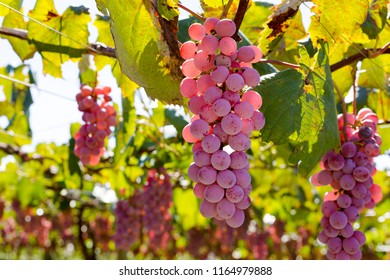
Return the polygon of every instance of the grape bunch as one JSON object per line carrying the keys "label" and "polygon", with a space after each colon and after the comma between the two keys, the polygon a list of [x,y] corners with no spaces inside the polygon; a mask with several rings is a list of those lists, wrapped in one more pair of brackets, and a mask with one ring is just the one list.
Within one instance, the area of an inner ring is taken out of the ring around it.
{"label": "grape bunch", "polygon": [[359,214],[366,208],[371,210],[382,198],[381,187],[373,182],[372,176],[377,172],[374,163],[374,158],[380,154],[381,137],[377,133],[378,116],[367,108],[359,110],[358,115],[346,114],[347,123],[344,123],[344,115],[338,115],[338,122],[342,147],[339,151],[329,151],[321,160],[321,166],[323,170],[313,175],[311,179],[312,184],[316,186],[331,185],[334,190],[325,196],[322,208],[323,216],[321,222],[322,229],[317,239],[328,246],[327,259],[353,260],[362,258],[361,248],[365,243],[366,239],[364,233],[353,228],[353,223],[359,218]]}
{"label": "grape bunch", "polygon": [[76,95],[76,99],[78,103],[78,108],[83,114],[82,118],[85,123],[75,135],[75,142],[76,142],[74,151],[75,155],[79,157],[81,161],[84,165],[89,165],[96,166],[99,162],[104,153],[105,138],[111,134],[110,126],[114,126],[117,124],[115,108],[109,102],[112,100],[109,94],[112,90],[108,87],[98,87],[92,88],[86,85],[81,85],[81,92]]}
{"label": "grape bunch", "polygon": [[259,84],[260,76],[256,70],[252,68],[251,64],[259,61],[262,56],[261,50],[255,46],[244,46],[237,49],[237,43],[232,37],[236,31],[236,26],[233,20],[227,19],[207,18],[203,24],[195,23],[190,26],[188,30],[189,35],[192,40],[183,43],[180,49],[181,55],[185,60],[181,67],[184,77],[179,88],[183,97],[189,98],[188,108],[194,115],[189,123],[183,130],[182,135],[187,142],[194,143],[193,147],[194,161],[188,169],[188,177],[196,183],[194,190],[195,195],[202,200],[200,208],[201,213],[204,217],[225,220],[230,227],[237,228],[243,224],[245,217],[243,210],[250,206],[251,178],[248,171],[248,158],[245,152],[251,145],[250,137],[252,130],[259,130],[266,124],[263,114],[258,110],[262,104],[262,98],[257,92],[251,89]]}
{"label": "grape bunch", "polygon": [[172,216],[169,209],[173,206],[172,195],[172,187],[169,176],[165,171],[159,172],[155,170],[148,170],[147,181],[143,188],[142,201],[144,207],[143,224],[149,240],[148,245],[150,249],[154,252],[159,249],[166,249],[168,246],[171,239],[171,234],[173,226],[172,221]]}
{"label": "grape bunch", "polygon": [[141,199],[142,199],[142,193],[136,190],[132,197],[128,200],[121,200],[117,202],[115,209],[116,224],[113,239],[118,250],[128,250],[135,241],[139,239],[141,232],[141,225],[142,207],[143,207]]}

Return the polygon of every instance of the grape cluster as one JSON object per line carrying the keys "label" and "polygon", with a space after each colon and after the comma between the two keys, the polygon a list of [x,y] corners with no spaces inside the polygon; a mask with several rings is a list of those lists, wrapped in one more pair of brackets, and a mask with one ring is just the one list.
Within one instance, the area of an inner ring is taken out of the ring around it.
{"label": "grape cluster", "polygon": [[141,228],[142,202],[142,193],[136,190],[133,196],[128,200],[121,200],[117,202],[115,209],[116,224],[113,239],[118,250],[128,250],[135,241],[139,239],[141,232]]}
{"label": "grape cluster", "polygon": [[381,137],[377,133],[377,127],[378,119],[377,115],[367,108],[359,110],[358,115],[349,114],[346,116],[347,122],[345,125],[343,115],[338,115],[338,121],[342,144],[340,151],[329,151],[321,160],[321,166],[323,170],[313,175],[311,179],[312,184],[316,186],[331,185],[334,190],[325,196],[322,208],[323,217],[321,221],[321,225],[323,229],[319,234],[318,239],[323,243],[327,244],[328,248],[327,255],[328,259],[361,259],[362,255],[360,248],[366,241],[365,235],[360,231],[354,230],[353,223],[359,218],[359,214],[366,208],[371,209],[382,199],[382,194],[381,187],[373,182],[372,176],[375,174],[376,170],[374,163],[374,158],[380,154]]}
{"label": "grape cluster", "polygon": [[243,210],[250,206],[251,178],[248,171],[248,158],[245,152],[251,145],[250,137],[252,130],[259,130],[266,124],[263,114],[258,110],[262,104],[262,97],[251,88],[257,86],[260,81],[260,76],[256,70],[252,68],[251,64],[259,61],[262,56],[261,50],[255,46],[244,46],[237,49],[236,41],[232,37],[236,31],[236,24],[230,19],[207,18],[203,24],[195,23],[190,26],[188,30],[189,35],[192,40],[183,43],[180,49],[181,55],[185,60],[181,67],[182,72],[186,77],[181,81],[180,89],[182,96],[189,99],[188,108],[194,114],[189,125],[183,128],[182,136],[188,142],[193,144],[194,161],[188,169],[189,178],[196,183],[194,190],[195,195],[202,200],[200,208],[201,213],[204,217],[225,220],[230,227],[237,228],[243,224],[245,217]]}
{"label": "grape cluster", "polygon": [[83,114],[82,118],[85,123],[75,135],[75,141],[76,143],[74,151],[84,165],[89,165],[96,166],[99,162],[104,153],[104,148],[105,138],[111,134],[110,126],[114,126],[117,124],[115,108],[109,103],[112,100],[109,94],[112,90],[108,87],[98,87],[92,88],[86,85],[81,85],[81,92],[76,95],[76,99],[78,103],[78,108]]}
{"label": "grape cluster", "polygon": [[164,172],[158,172],[155,170],[148,170],[147,183],[144,185],[142,197],[143,196],[142,202],[144,206],[143,224],[149,240],[148,245],[150,249],[154,252],[159,249],[164,249],[168,247],[169,242],[171,239],[171,232],[173,227],[172,222],[172,216],[170,212],[170,209],[173,203],[172,200],[172,187],[169,175]]}

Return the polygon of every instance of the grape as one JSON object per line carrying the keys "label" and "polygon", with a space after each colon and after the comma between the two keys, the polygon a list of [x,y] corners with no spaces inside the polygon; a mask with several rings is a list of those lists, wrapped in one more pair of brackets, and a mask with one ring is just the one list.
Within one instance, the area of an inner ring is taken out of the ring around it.
{"label": "grape", "polygon": [[247,101],[243,101],[236,104],[235,104],[234,108],[234,112],[240,117],[244,119],[250,118],[253,116],[254,110],[253,106],[248,102]]}
{"label": "grape", "polygon": [[200,211],[203,216],[207,218],[211,218],[215,217],[217,213],[216,209],[216,205],[215,203],[211,203],[206,200],[203,200],[200,205]]}
{"label": "grape", "polygon": [[212,105],[206,104],[208,105],[204,105],[201,110],[200,115],[201,118],[211,124],[215,122],[218,118],[218,117],[214,112]]}
{"label": "grape", "polygon": [[231,161],[230,168],[233,169],[243,169],[246,165],[248,162],[248,158],[245,152],[241,151],[236,151],[230,154]]}
{"label": "grape", "polygon": [[356,163],[351,159],[345,159],[344,166],[342,170],[342,174],[344,173],[351,174],[354,170],[356,166]]}
{"label": "grape", "polygon": [[[234,54],[237,50],[237,45],[235,40],[230,37],[223,37],[219,42],[219,48],[221,52],[225,55],[229,56]],[[257,74],[257,71],[256,72]]]}
{"label": "grape", "polygon": [[255,59],[256,54],[254,50],[249,46],[243,46],[239,48],[237,52],[237,56],[238,60],[245,62],[250,62]]}
{"label": "grape", "polygon": [[199,167],[203,167],[209,165],[211,165],[211,156],[210,154],[203,151],[204,150],[199,150],[194,153],[194,160],[195,164]]}
{"label": "grape", "polygon": [[240,131],[242,127],[242,122],[240,118],[240,117],[233,113],[229,113],[229,114],[223,117],[221,121],[221,125],[224,132],[229,135],[235,135],[240,132]]}
{"label": "grape", "polygon": [[325,234],[330,238],[337,237],[339,234],[339,230],[334,229],[330,224],[329,226],[325,227],[324,230]]}
{"label": "grape", "polygon": [[205,152],[209,153],[213,153],[219,150],[221,143],[220,139],[215,135],[213,134],[209,134],[204,137],[202,141],[202,147]]}
{"label": "grape", "polygon": [[230,218],[234,215],[236,208],[234,204],[225,198],[224,198],[219,202],[218,202],[216,206],[216,210],[219,216],[224,219],[228,219]]}
{"label": "grape", "polygon": [[[222,54],[218,54],[215,58],[215,65],[217,66],[221,66],[230,67],[232,62],[231,58],[228,56]],[[226,78],[225,79],[226,81]]]}
{"label": "grape", "polygon": [[380,152],[380,148],[378,144],[376,144],[368,143],[364,148],[364,153],[369,157],[374,157],[379,156]]}
{"label": "grape", "polygon": [[226,169],[218,172],[217,177],[216,179],[218,184],[223,188],[227,189],[232,187],[236,184],[237,180],[235,173],[228,169]]}
{"label": "grape", "polygon": [[350,259],[353,260],[361,260],[362,258],[362,253],[360,250],[358,251],[354,254],[350,254]]}
{"label": "grape", "polygon": [[199,139],[192,135],[191,130],[191,126],[192,125],[188,124],[183,128],[182,135],[183,137],[186,142],[193,143],[197,142]]}
{"label": "grape", "polygon": [[355,156],[354,155],[353,159],[355,162],[357,166],[363,166],[367,165],[368,161],[368,158],[366,154],[362,152],[357,152]]}
{"label": "grape", "polygon": [[226,190],[226,197],[229,201],[233,203],[237,203],[241,201],[244,197],[244,193],[243,189],[239,186],[238,185],[234,185],[234,186]]}
{"label": "grape", "polygon": [[323,203],[321,210],[325,217],[330,217],[330,215],[334,213],[337,209],[337,204],[333,201],[327,201]]}
{"label": "grape", "polygon": [[220,139],[221,143],[227,143],[229,135],[224,132],[223,130],[220,121],[213,126],[213,128],[212,133],[216,135]]}
{"label": "grape", "polygon": [[359,217],[359,213],[358,208],[354,206],[350,206],[344,210],[344,212],[347,216],[348,220],[348,222],[352,223],[356,221]]}
{"label": "grape", "polygon": [[250,68],[246,68],[242,74],[242,76],[247,86],[253,87],[257,86],[260,82],[260,76],[258,72],[254,69]]}
{"label": "grape", "polygon": [[202,119],[200,119],[193,121],[190,125],[190,132],[192,136],[198,139],[202,139],[204,136],[208,134],[210,129],[209,125],[206,121]]}
{"label": "grape", "polygon": [[345,174],[341,177],[340,182],[340,186],[345,190],[351,190],[355,187],[356,183],[355,179],[354,178],[351,174]]}
{"label": "grape", "polygon": [[376,184],[373,184],[369,191],[375,203],[377,203],[381,201],[383,196],[382,194],[382,190],[380,186]]}
{"label": "grape", "polygon": [[263,55],[261,50],[256,46],[251,45],[250,47],[254,50],[255,54],[255,58],[250,62],[253,63],[259,62]]}
{"label": "grape", "polygon": [[364,126],[360,127],[360,128],[358,133],[360,138],[363,139],[368,139],[372,137],[373,133],[372,129],[370,129],[372,128],[367,126]]}
{"label": "grape", "polygon": [[329,238],[328,242],[327,240],[328,249],[331,253],[336,254],[340,252],[343,248],[343,242],[340,238],[336,237],[332,237],[334,238]]}
{"label": "grape", "polygon": [[183,75],[187,77],[194,78],[200,75],[201,73],[201,71],[200,70],[196,68],[193,57],[192,58],[187,60],[182,64],[181,68]]}
{"label": "grape", "polygon": [[326,244],[328,242],[329,238],[326,234],[324,230],[322,230],[318,235],[318,239],[321,243]]}
{"label": "grape", "polygon": [[243,211],[240,209],[236,209],[232,217],[226,219],[226,223],[231,227],[233,228],[237,228],[243,225],[245,219],[245,215]]}
{"label": "grape", "polygon": [[254,109],[255,110],[259,110],[262,105],[262,97],[257,92],[252,90],[249,90],[245,92],[242,97],[242,101],[247,101],[251,104]]}
{"label": "grape", "polygon": [[230,74],[226,80],[226,85],[228,89],[234,92],[238,92],[239,91],[243,88],[245,84],[244,80],[240,74],[234,73],[232,74]]}
{"label": "grape", "polygon": [[193,191],[196,197],[200,199],[204,199],[204,193],[205,189],[207,186],[201,183],[196,183],[194,187]]}
{"label": "grape", "polygon": [[211,86],[213,87],[209,87],[204,93],[204,99],[206,103],[212,105],[214,102],[222,97],[222,90],[215,86]]}
{"label": "grape", "polygon": [[252,120],[250,119],[242,119],[242,127],[240,131],[242,133],[248,137],[250,137],[251,134],[254,128],[254,125]]}
{"label": "grape", "polygon": [[229,136],[228,141],[229,146],[233,149],[237,151],[244,151],[249,149],[251,144],[249,137],[242,133],[237,133],[239,134]]}
{"label": "grape", "polygon": [[195,41],[199,41],[203,39],[206,34],[206,30],[204,26],[202,24],[198,23],[194,23],[192,24],[191,24],[188,30],[189,35],[191,39]]}
{"label": "grape", "polygon": [[258,111],[254,111],[253,116],[252,115],[251,119],[253,122],[255,131],[256,130],[260,130],[264,127],[265,123],[265,119],[263,114],[262,113]]}
{"label": "grape", "polygon": [[188,171],[188,175],[191,181],[198,182],[199,182],[198,173],[200,169],[201,168],[194,163],[193,163],[189,166]]}
{"label": "grape", "polygon": [[357,151],[357,148],[355,144],[351,142],[346,142],[342,145],[341,149],[341,153],[342,153],[344,157],[349,158],[353,158],[355,155]]}
{"label": "grape", "polygon": [[197,47],[195,43],[191,41],[186,41],[188,42],[183,43],[180,48],[180,54],[182,58],[186,60],[194,57],[197,50]]}
{"label": "grape", "polygon": [[195,67],[199,70],[203,72],[208,71],[214,67],[214,55],[210,55],[205,53],[204,51],[200,50],[195,54],[194,59],[193,57]]}
{"label": "grape", "polygon": [[[225,66],[216,66],[212,72],[211,72],[210,76],[212,80],[216,83],[221,83],[225,82],[227,78],[229,75],[229,69]],[[222,93],[221,94],[222,96]]]}
{"label": "grape", "polygon": [[212,80],[210,75],[208,74],[202,74],[197,80],[197,90],[199,93],[203,93],[210,87],[215,86],[215,82]]}
{"label": "grape", "polygon": [[218,49],[219,45],[219,42],[217,38],[211,35],[206,35],[202,40],[198,47],[199,50],[203,50],[206,54],[212,55],[215,54]]}
{"label": "grape", "polygon": [[219,150],[212,154],[211,159],[211,163],[214,168],[219,171],[227,169],[230,165],[231,164],[231,160],[229,154],[226,152],[222,150]]}
{"label": "grape", "polygon": [[249,186],[251,182],[251,177],[249,173],[246,169],[234,169],[233,172],[236,178],[236,183],[242,187],[245,188]]}
{"label": "grape", "polygon": [[347,194],[343,193],[345,194],[340,195],[337,199],[337,205],[341,208],[347,208],[351,205],[352,201],[351,197]]}
{"label": "grape", "polygon": [[344,157],[342,155],[338,154],[334,154],[328,158],[328,164],[332,171],[333,170],[341,170],[344,166],[345,162],[344,161]]}
{"label": "grape", "polygon": [[332,173],[326,170],[323,170],[318,173],[314,174],[311,178],[311,183],[315,186],[322,186],[330,184],[332,180]]}
{"label": "grape", "polygon": [[342,237],[347,238],[351,237],[354,233],[354,230],[351,224],[349,223],[341,230],[340,235],[341,233]]}
{"label": "grape", "polygon": [[213,184],[216,180],[217,176],[217,171],[211,166],[205,166],[201,168],[200,168],[198,172],[198,179],[200,183],[207,185]]}
{"label": "grape", "polygon": [[236,103],[240,102],[240,96],[237,92],[233,92],[229,90],[228,90],[224,92],[222,97],[228,101],[233,107]]}
{"label": "grape", "polygon": [[360,231],[356,231],[354,232],[352,237],[356,239],[361,247],[362,246],[366,243],[366,238],[364,234]]}
{"label": "grape", "polygon": [[367,180],[370,176],[370,173],[367,168],[366,168],[362,166],[359,166],[355,168],[353,172],[353,178],[358,182],[363,182]]}
{"label": "grape", "polygon": [[344,239],[342,243],[344,251],[349,254],[354,254],[358,252],[359,250],[360,245],[358,241],[358,240],[353,237],[349,237],[349,238]]}
{"label": "grape", "polygon": [[250,206],[251,202],[250,198],[246,195],[244,193],[244,196],[242,200],[235,204],[238,209],[244,210],[248,208]]}
{"label": "grape", "polygon": [[336,254],[335,259],[338,260],[350,260],[350,256],[349,254],[342,250],[340,252]]}
{"label": "grape", "polygon": [[208,202],[215,203],[221,201],[224,196],[225,192],[223,188],[216,184],[212,184],[212,185],[207,186],[204,191],[204,197]]}
{"label": "grape", "polygon": [[222,98],[215,101],[212,106],[213,111],[217,116],[221,117],[225,116],[230,113],[231,109],[231,106],[229,102],[225,99]]}
{"label": "grape", "polygon": [[220,20],[217,18],[216,18],[210,17],[212,18],[207,18],[204,23],[204,28],[205,26],[206,33],[210,35],[211,34],[214,32],[216,32],[216,26]]}
{"label": "grape", "polygon": [[236,27],[235,22],[229,19],[221,19],[216,25],[215,29],[217,33],[220,37],[231,37],[236,31]]}

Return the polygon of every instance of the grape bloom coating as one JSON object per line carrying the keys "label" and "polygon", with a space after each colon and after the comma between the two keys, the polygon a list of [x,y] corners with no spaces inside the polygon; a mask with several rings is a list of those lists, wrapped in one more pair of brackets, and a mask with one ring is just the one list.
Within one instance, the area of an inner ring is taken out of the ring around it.
{"label": "grape bloom coating", "polygon": [[83,112],[82,118],[85,123],[75,135],[75,147],[74,151],[75,155],[79,157],[81,161],[84,165],[89,165],[96,166],[99,162],[105,151],[104,146],[105,140],[111,133],[110,127],[117,124],[115,108],[109,103],[112,100],[109,94],[112,90],[108,87],[98,87],[92,88],[86,85],[81,85],[81,92],[76,95],[79,111]]}
{"label": "grape bloom coating", "polygon": [[204,217],[225,220],[230,227],[236,228],[241,226],[245,219],[244,210],[250,206],[251,177],[248,171],[249,165],[245,151],[249,149],[251,145],[250,137],[252,130],[261,130],[265,123],[264,115],[258,110],[262,105],[262,97],[255,91],[251,89],[260,83],[260,74],[252,67],[252,63],[258,62],[262,56],[261,50],[255,46],[244,46],[237,49],[237,43],[232,37],[236,31],[236,24],[230,19],[207,18],[203,24],[195,23],[189,27],[188,32],[191,40],[183,43],[180,49],[180,54],[185,60],[181,67],[182,72],[185,77],[182,81],[180,87],[181,94],[188,99],[188,108],[194,114],[190,123],[182,131],[183,138],[190,143],[194,143],[193,147],[194,161],[188,169],[188,177],[195,182],[194,191],[195,196],[201,199],[200,212]]}
{"label": "grape bloom coating", "polygon": [[338,122],[342,145],[340,151],[331,151],[324,155],[320,163],[323,170],[311,176],[311,183],[316,186],[331,185],[334,190],[325,196],[322,210],[323,216],[320,224],[323,229],[319,234],[318,240],[328,246],[327,257],[332,260],[357,260],[362,258],[361,247],[365,244],[366,236],[360,231],[354,230],[353,223],[358,220],[360,214],[365,208],[372,209],[382,198],[382,191],[380,186],[374,183],[372,177],[376,171],[373,158],[380,154],[381,137],[377,133],[377,127],[378,119],[377,115],[367,108],[362,108],[357,115],[347,114],[347,121],[345,125],[343,115],[338,115]]}

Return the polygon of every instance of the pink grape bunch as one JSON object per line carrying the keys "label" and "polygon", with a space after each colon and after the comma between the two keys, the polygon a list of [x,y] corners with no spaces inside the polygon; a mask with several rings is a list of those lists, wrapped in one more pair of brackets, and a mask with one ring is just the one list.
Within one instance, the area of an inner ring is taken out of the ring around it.
{"label": "pink grape bunch", "polygon": [[92,88],[86,85],[81,85],[81,92],[76,95],[76,99],[78,103],[78,108],[83,114],[82,118],[85,123],[75,135],[75,143],[74,154],[79,157],[83,165],[87,165],[96,166],[99,162],[104,153],[105,140],[111,133],[110,127],[117,125],[116,112],[110,101],[113,101],[109,95],[111,91],[111,87],[98,87]]}
{"label": "pink grape bunch", "polygon": [[148,245],[151,250],[155,251],[159,249],[166,249],[172,239],[173,220],[172,219],[171,208],[173,204],[173,190],[169,175],[165,171],[159,172],[153,169],[148,171],[147,178],[147,183],[143,186],[142,201],[144,208],[143,223],[148,239]]}
{"label": "pink grape bunch", "polygon": [[128,200],[121,200],[117,202],[114,212],[116,219],[115,228],[115,232],[113,237],[117,250],[122,250],[127,251],[133,243],[140,239],[141,229],[142,227],[141,220],[143,208],[142,199],[142,194],[140,191],[136,190],[132,197]]}
{"label": "pink grape bunch", "polygon": [[367,108],[362,108],[357,115],[347,114],[347,123],[345,124],[343,115],[338,115],[338,122],[342,147],[339,151],[331,151],[324,155],[320,163],[323,170],[313,175],[311,179],[312,184],[316,186],[331,185],[334,191],[326,194],[322,208],[323,216],[321,222],[323,230],[319,233],[318,240],[328,246],[327,257],[332,260],[356,260],[362,258],[361,248],[365,243],[366,239],[364,233],[353,228],[353,223],[358,220],[360,214],[365,208],[372,209],[382,198],[382,191],[380,186],[374,183],[372,177],[376,171],[373,158],[380,154],[381,138],[377,132],[378,116]]}
{"label": "pink grape bunch", "polygon": [[264,115],[258,111],[262,104],[262,96],[252,89],[260,83],[260,74],[252,67],[252,63],[258,62],[262,56],[261,50],[255,46],[243,46],[237,49],[237,43],[232,37],[236,32],[236,26],[233,20],[227,19],[207,18],[203,24],[195,23],[189,27],[188,32],[191,40],[183,43],[180,49],[181,55],[185,60],[181,67],[182,72],[185,77],[181,82],[180,89],[182,96],[189,99],[188,108],[194,115],[190,122],[182,131],[183,138],[190,143],[194,143],[193,147],[194,161],[188,169],[188,177],[196,183],[194,190],[195,196],[201,199],[200,212],[204,217],[225,220],[230,227],[237,228],[241,226],[245,219],[244,210],[250,206],[251,178],[248,171],[249,165],[245,151],[249,149],[251,145],[250,136],[252,131],[262,129],[265,123]]}

